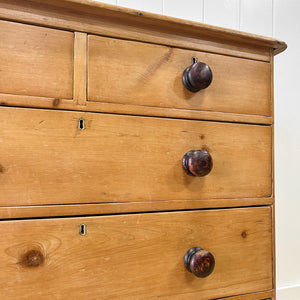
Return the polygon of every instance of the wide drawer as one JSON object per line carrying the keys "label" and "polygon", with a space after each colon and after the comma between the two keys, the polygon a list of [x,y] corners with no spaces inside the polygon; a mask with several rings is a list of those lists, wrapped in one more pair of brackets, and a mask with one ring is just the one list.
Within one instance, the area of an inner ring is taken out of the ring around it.
{"label": "wide drawer", "polygon": [[[77,112],[71,112],[1,107],[0,112],[1,137],[0,142],[0,178],[1,194],[0,199],[2,206],[19,205],[77,203],[116,202],[237,198],[258,197],[266,197],[271,195],[271,126],[265,126],[143,117]],[[182,158],[189,150],[206,149],[213,159],[213,170],[204,177],[187,176],[182,167]]]}
{"label": "wide drawer", "polygon": [[[3,221],[0,224],[2,234],[0,238],[0,288],[3,299],[93,299],[148,299],[152,298],[173,299],[212,299],[272,289],[272,252],[271,207],[251,208],[181,212],[140,214],[77,218],[42,219],[38,220]],[[198,278],[186,270],[184,264],[185,253],[192,247],[200,247],[212,253],[215,259],[215,268],[208,277]],[[85,225],[85,235],[80,235],[81,226]]]}
{"label": "wide drawer", "polygon": [[34,96],[72,99],[73,95],[73,42],[74,34],[69,32],[5,21],[0,21],[0,32],[1,36],[0,53],[1,68],[0,69],[0,93],[8,94]]}
{"label": "wide drawer", "polygon": [[[225,112],[271,116],[271,70],[270,63],[214,54],[131,41],[89,35],[88,40],[88,100],[92,101],[125,104],[154,107]],[[184,70],[192,64],[192,57],[196,57],[200,61],[209,65],[213,74],[212,84],[207,88],[195,93],[188,91],[182,83],[182,75]],[[134,112],[134,108],[130,111]]]}

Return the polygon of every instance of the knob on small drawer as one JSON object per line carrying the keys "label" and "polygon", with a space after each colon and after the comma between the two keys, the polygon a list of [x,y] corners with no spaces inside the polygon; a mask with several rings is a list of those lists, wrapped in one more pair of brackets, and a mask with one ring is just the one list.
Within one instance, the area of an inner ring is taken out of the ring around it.
{"label": "knob on small drawer", "polygon": [[185,154],[182,160],[182,166],[184,170],[188,175],[193,176],[198,176],[200,177],[209,174],[212,169],[213,165],[213,161],[211,155],[205,150],[191,150]]}
{"label": "knob on small drawer", "polygon": [[208,87],[211,84],[212,80],[212,72],[209,66],[206,64],[202,62],[195,62],[189,67],[184,70],[182,78],[183,83],[186,88],[192,92],[197,92]]}
{"label": "knob on small drawer", "polygon": [[189,249],[185,255],[184,259],[184,263],[187,270],[192,273],[196,276],[202,278],[209,276],[213,271],[215,265],[215,261],[214,257],[210,252],[198,247],[194,247],[190,249]]}

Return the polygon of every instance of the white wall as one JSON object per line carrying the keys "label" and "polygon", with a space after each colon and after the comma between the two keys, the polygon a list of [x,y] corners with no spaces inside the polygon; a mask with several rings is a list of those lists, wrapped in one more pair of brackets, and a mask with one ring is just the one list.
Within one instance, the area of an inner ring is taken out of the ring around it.
{"label": "white wall", "polygon": [[300,0],[295,0],[107,0],[103,2],[152,12],[206,23],[278,38],[288,43],[288,50],[276,57],[275,62],[275,149],[275,170],[276,222],[277,280],[277,300],[300,300],[300,184],[297,184],[300,167],[300,115],[300,96],[298,96],[298,83],[299,87],[297,72],[300,68],[300,55],[297,55],[300,50]]}
{"label": "white wall", "polygon": [[300,209],[300,187],[299,183],[300,157],[300,105],[298,87],[299,84],[297,72],[300,68],[300,57],[298,54],[300,47],[300,20],[299,16],[300,12],[300,0],[274,0],[274,33],[277,38],[285,40],[288,45],[288,49],[283,53],[275,58],[275,152],[276,174],[275,178],[276,190],[276,227],[277,249],[277,277],[278,299],[287,300],[300,300],[300,219],[299,215]]}

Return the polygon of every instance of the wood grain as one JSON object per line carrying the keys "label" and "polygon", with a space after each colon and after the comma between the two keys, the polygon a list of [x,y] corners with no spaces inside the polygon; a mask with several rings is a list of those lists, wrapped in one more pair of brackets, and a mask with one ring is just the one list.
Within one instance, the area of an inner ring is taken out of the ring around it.
{"label": "wood grain", "polygon": [[[271,96],[270,80],[271,72],[269,63],[211,54],[143,43],[101,37],[90,35],[88,39],[88,100],[92,101],[149,106],[224,112],[271,116],[270,108]],[[213,81],[207,89],[194,93],[187,90],[182,83],[182,75],[184,70],[191,65],[192,57],[197,57],[199,61],[209,64],[213,74]]]}
{"label": "wood grain", "polygon": [[[272,227],[273,249],[273,256],[274,260],[273,265],[273,280],[274,298],[272,299],[276,299],[275,291],[276,293],[276,258],[275,260],[276,254],[276,242],[275,244],[276,239],[276,235],[275,228],[276,228],[275,223],[275,206],[274,204],[271,206],[272,210],[272,218],[273,222]],[[272,75],[271,79],[272,89],[271,88],[272,94],[271,93],[272,100],[272,115],[274,116],[275,112],[274,111],[274,55],[272,55],[271,58],[271,67]],[[275,150],[273,146],[272,149],[272,194],[275,195]],[[272,143],[274,146],[275,135],[274,126],[272,126]]]}
{"label": "wood grain", "polygon": [[15,23],[14,22],[0,21],[0,32],[1,36],[0,53],[1,64],[0,73],[1,78],[0,83],[0,92],[10,94],[37,96],[50,97],[54,97],[58,102],[60,98],[72,99],[73,95],[73,34],[69,32]]}
{"label": "wood grain", "polygon": [[[287,48],[285,43],[274,39],[104,4],[87,0],[0,0],[0,23],[1,42],[0,121],[1,130],[0,143],[0,228],[3,233],[0,237],[0,299],[179,299],[219,299],[252,300],[275,299],[274,193],[273,134],[273,118],[273,56]],[[208,64],[213,70],[213,84],[204,91],[194,94],[184,89],[181,80],[183,70],[190,65],[192,56]],[[185,270],[183,258],[187,250],[194,246],[203,248],[214,254],[216,266],[210,277],[199,279]],[[192,178],[186,175],[181,166],[181,159],[186,152],[198,149],[208,151],[213,157],[214,166],[210,174],[202,178]],[[86,226],[86,235],[79,235],[82,223]],[[78,128],[79,119],[84,120],[85,128]],[[24,109],[9,106],[34,107]],[[87,113],[93,111],[113,114]]]}
{"label": "wood grain", "polygon": [[223,299],[234,300],[275,300],[275,296],[273,299],[272,296],[274,296],[274,290],[270,290],[268,291],[248,294],[236,296],[223,298],[224,297],[212,299],[215,300]]}
{"label": "wood grain", "polygon": [[74,91],[73,100],[79,105],[86,105],[87,83],[87,33],[75,32],[74,39]]}
{"label": "wood grain", "polygon": [[267,198],[253,198],[231,199],[212,199],[190,200],[174,200],[138,202],[119,202],[113,203],[113,202],[85,204],[46,205],[16,206],[0,207],[0,219],[12,219],[42,217],[69,216],[105,214],[143,212],[181,210],[211,208],[242,207],[264,205],[270,205],[274,204],[274,197],[269,197]]}
{"label": "wood grain", "polygon": [[92,1],[88,1],[76,0],[72,1],[66,0],[40,0],[30,1],[16,0],[9,2],[5,0],[0,0],[0,18],[11,19],[42,25],[51,26],[58,28],[81,31],[115,37],[142,41],[179,47],[250,58],[269,61],[269,49],[275,49],[275,54],[283,51],[286,47],[285,43],[274,39],[222,28],[164,16],[152,14],[147,12],[141,12],[136,10],[117,7]]}
{"label": "wood grain", "polygon": [[[198,299],[204,300],[267,290],[272,288],[272,265],[271,254],[272,248],[271,229],[271,213],[269,207],[253,208],[167,213],[143,214],[80,218],[69,218],[17,221],[4,221],[0,223],[1,231],[7,233],[0,237],[1,268],[0,279],[1,296],[6,299],[25,299],[38,297],[45,299],[81,298],[90,299],[111,299],[150,299],[159,297],[163,299],[189,299],[194,296]],[[197,278],[185,270],[183,259],[185,252],[196,244],[214,253],[216,264],[214,272],[207,278]],[[79,224],[86,224],[86,236],[79,235]]]}
{"label": "wood grain", "polygon": [[[167,119],[73,112],[38,110],[15,108],[0,108],[0,125],[2,129],[0,155],[3,169],[1,175],[1,206],[76,203],[127,202],[169,200],[181,200],[256,197],[267,197],[271,195],[271,127],[250,125]],[[181,164],[182,157],[188,150],[203,149],[209,151],[214,161],[214,168],[207,177],[192,177],[185,174]],[[84,119],[86,128],[82,130],[78,129],[78,119]]]}
{"label": "wood grain", "polygon": [[[95,112],[115,113],[131,115],[152,116],[177,118],[190,119],[210,120],[254,124],[267,124],[269,125],[273,123],[273,117],[265,117],[267,116],[228,113],[205,111],[200,111],[188,109],[180,109],[142,106],[138,105],[132,105],[109,103],[87,101],[84,105],[79,105],[76,101],[72,101],[64,99],[60,99],[59,103],[55,102],[55,98],[37,97],[17,95],[0,94],[0,106],[25,107],[47,108],[65,110],[71,110]],[[58,104],[55,107],[54,104]]]}

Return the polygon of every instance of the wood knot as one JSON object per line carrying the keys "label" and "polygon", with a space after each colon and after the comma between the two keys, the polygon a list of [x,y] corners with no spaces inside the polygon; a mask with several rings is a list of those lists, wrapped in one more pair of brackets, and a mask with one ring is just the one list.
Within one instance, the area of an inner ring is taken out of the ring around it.
{"label": "wood knot", "polygon": [[0,163],[0,173],[4,173],[5,169],[4,168]]}
{"label": "wood knot", "polygon": [[205,138],[205,135],[202,134],[200,137],[202,140]]}
{"label": "wood knot", "polygon": [[32,268],[37,267],[43,264],[45,259],[43,254],[38,250],[29,250],[21,257],[20,264],[25,267]]}
{"label": "wood knot", "polygon": [[53,103],[52,103],[54,107],[58,106],[60,103],[60,99],[59,98],[55,98],[53,101]]}
{"label": "wood knot", "polygon": [[241,234],[242,239],[243,238],[246,238],[247,236],[247,232],[245,231],[244,230]]}

